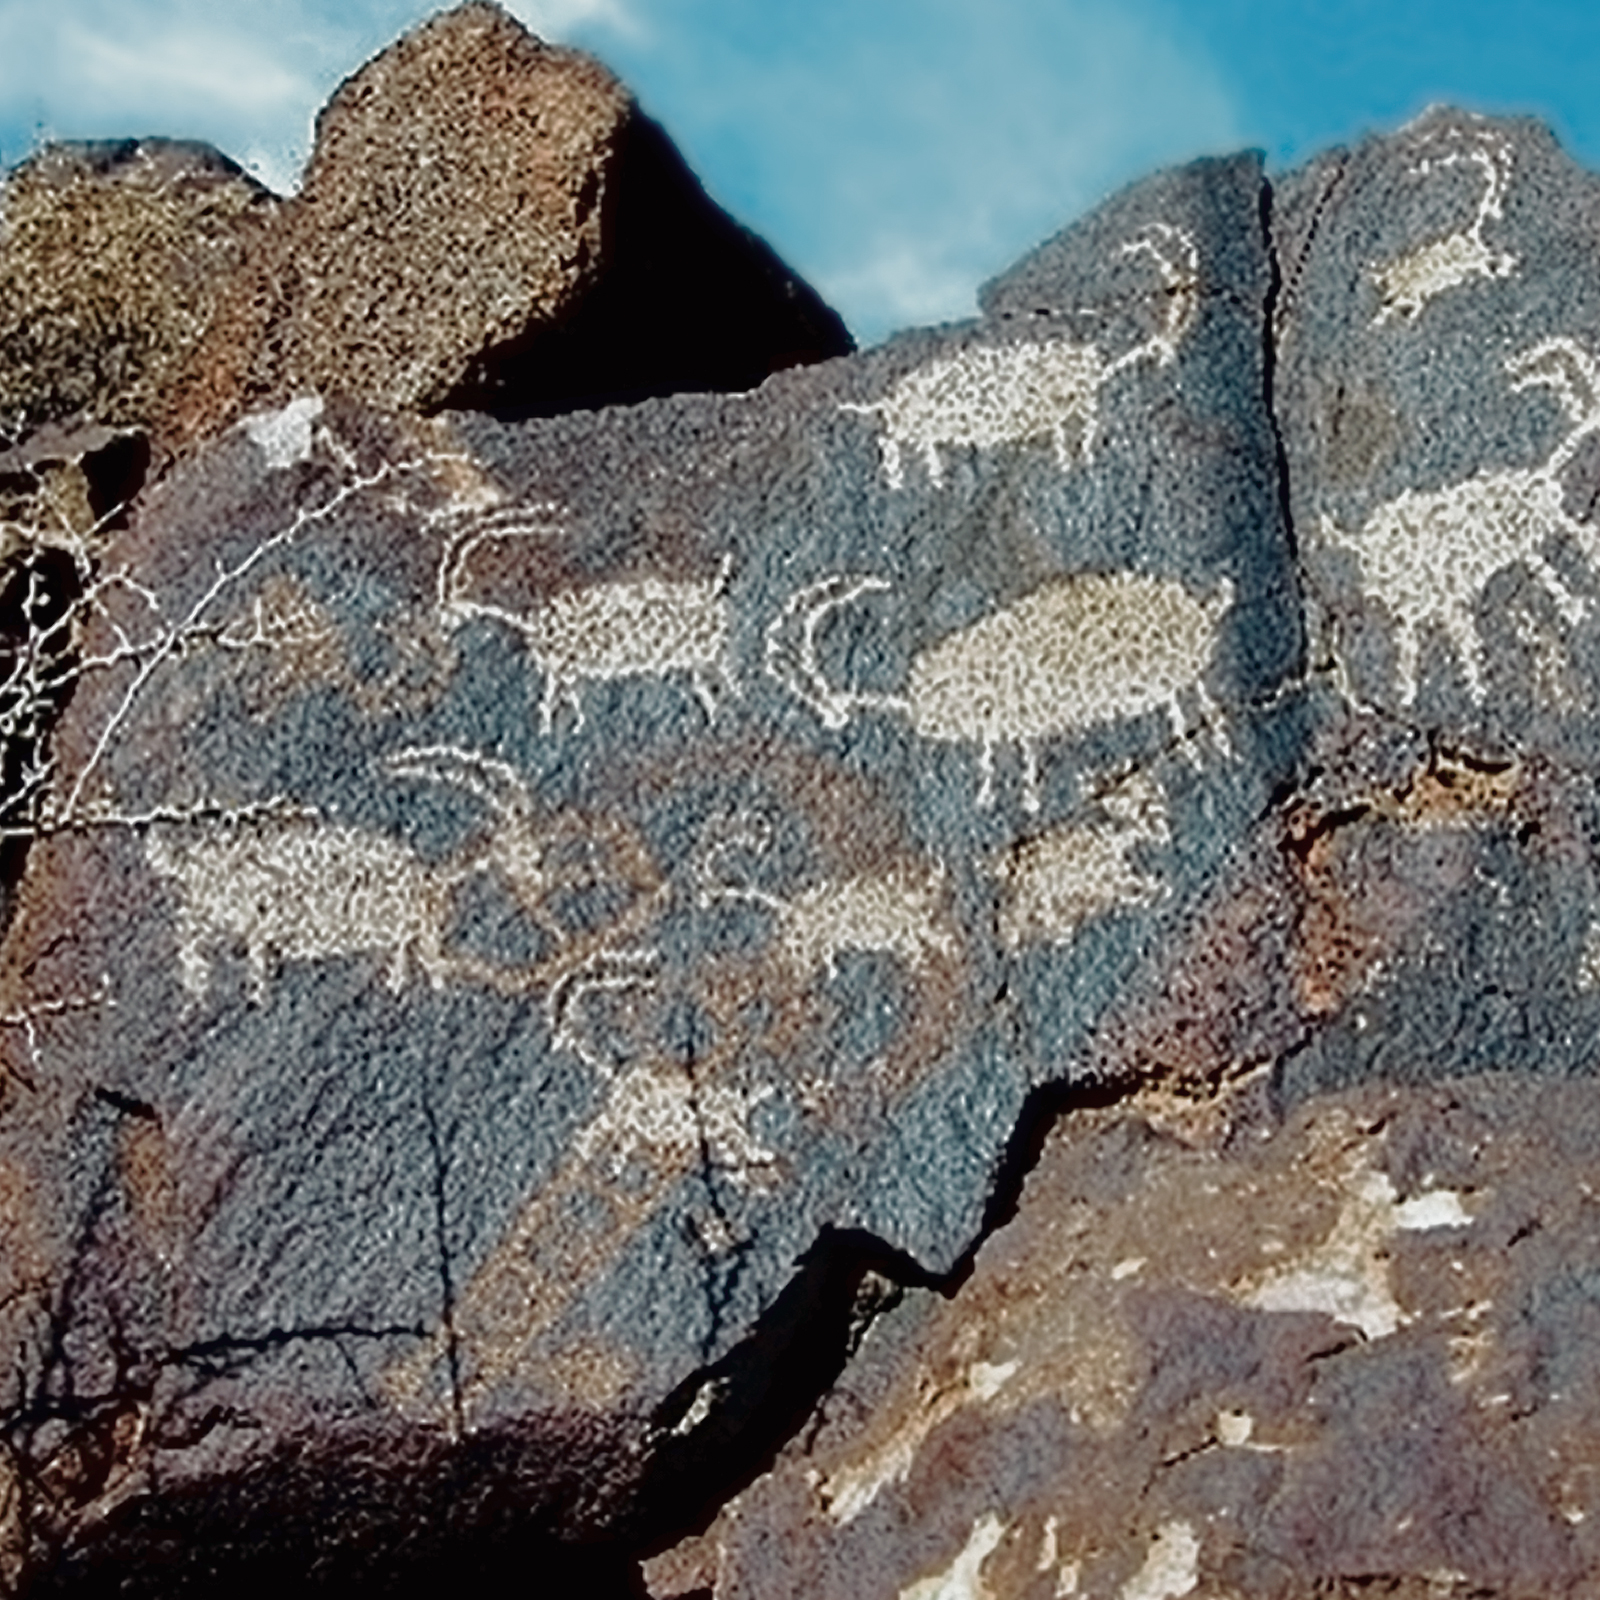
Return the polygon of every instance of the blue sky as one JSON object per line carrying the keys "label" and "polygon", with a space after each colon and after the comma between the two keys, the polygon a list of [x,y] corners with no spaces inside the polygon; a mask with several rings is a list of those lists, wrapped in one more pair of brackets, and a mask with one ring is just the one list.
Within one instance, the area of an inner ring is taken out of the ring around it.
{"label": "blue sky", "polygon": [[[1543,116],[1578,159],[1600,167],[1600,5],[1532,0],[1517,6],[1468,0],[1000,0],[515,0],[507,7],[543,36],[585,46],[608,62],[676,139],[717,200],[759,231],[842,312],[864,344],[900,326],[970,315],[977,285],[1115,188],[1162,165],[1201,154],[1259,145],[1279,168],[1370,130],[1394,128],[1435,100]],[[0,0],[0,160],[10,165],[42,138],[161,133],[210,139],[281,191],[293,187],[317,107],[343,76],[434,7],[416,0],[276,0],[268,6],[198,0]]]}

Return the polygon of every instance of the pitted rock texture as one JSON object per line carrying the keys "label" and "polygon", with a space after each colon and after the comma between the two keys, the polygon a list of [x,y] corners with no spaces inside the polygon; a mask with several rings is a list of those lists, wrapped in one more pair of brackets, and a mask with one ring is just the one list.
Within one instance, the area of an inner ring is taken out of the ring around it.
{"label": "pitted rock texture", "polygon": [[244,414],[310,393],[345,394],[391,412],[465,403],[533,413],[686,390],[751,388],[777,369],[851,350],[843,323],[761,243],[712,204],[662,133],[601,64],[579,52],[543,44],[498,6],[474,0],[417,27],[346,82],[319,115],[315,147],[298,193],[229,292],[223,314],[187,369],[161,422],[168,447],[190,443]]}
{"label": "pitted rock texture", "polygon": [[[315,390],[242,335],[217,356],[190,449],[117,512],[101,433],[63,429],[12,452],[19,518],[80,492],[56,537],[31,532],[5,603],[6,924],[0,950],[0,1346],[0,1577],[45,1592],[235,1593],[246,1577],[380,1587],[492,1554],[593,1572],[650,1549],[658,1592],[943,1595],[1581,1594],[1594,1573],[1587,1445],[1590,1104],[1600,1013],[1600,899],[1583,481],[1599,320],[1572,283],[1593,187],[1535,128],[1442,113],[1272,186],[1253,155],[1199,162],[1129,188],[983,289],[981,317],[726,392],[543,417],[537,350],[580,351],[628,315],[597,286],[553,343],[417,345],[440,374],[383,410],[343,388],[315,319],[273,302]],[[612,83],[475,4],[424,27],[341,91],[293,230],[342,214],[339,139],[370,139],[409,73],[482,84],[480,53],[579,75],[617,129],[640,126]],[[1420,408],[1392,432],[1339,410],[1338,373]]]}
{"label": "pitted rock texture", "polygon": [[1178,1139],[1129,1108],[1078,1112],[1051,1133],[1013,1220],[990,1237],[953,1296],[912,1289],[875,1327],[808,1427],[705,1533],[646,1564],[651,1594],[765,1600],[922,1600],[945,1595],[1003,1600],[1174,1600],[1178,1597],[1483,1596],[1548,1600],[1589,1594],[1600,1565],[1600,1420],[1595,1403],[1600,1313],[1591,1289],[1600,1261],[1593,1177],[1600,1152],[1600,1093],[1592,1081],[1564,1083],[1506,1073],[1429,1089],[1367,1088],[1308,1102],[1279,1123],[1241,1118],[1230,1141],[1211,1147]]}
{"label": "pitted rock texture", "polygon": [[0,449],[10,448],[44,425],[68,421],[115,426],[145,425],[169,400],[172,386],[209,328],[224,290],[278,210],[278,201],[231,161],[206,145],[162,139],[50,145],[8,173],[0,197]]}

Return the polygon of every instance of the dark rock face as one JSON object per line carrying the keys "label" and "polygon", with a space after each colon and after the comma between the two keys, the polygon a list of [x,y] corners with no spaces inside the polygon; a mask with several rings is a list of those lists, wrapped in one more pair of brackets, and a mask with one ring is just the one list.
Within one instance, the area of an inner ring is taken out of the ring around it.
{"label": "dark rock face", "polygon": [[[351,185],[405,97],[437,75],[441,140],[461,83],[559,84],[572,140],[510,176],[483,170],[484,213],[440,229],[438,265],[508,198],[550,190],[529,299],[455,300],[403,372],[384,339],[339,356],[364,296],[407,304],[388,244],[360,275],[307,273],[308,298],[239,302],[175,395],[194,443],[155,483],[114,455],[122,434],[63,430],[20,447],[16,505],[70,467],[108,509],[53,544],[31,532],[4,645],[19,664],[1,727],[25,853],[0,947],[0,1580],[50,1593],[217,1594],[266,1575],[382,1593],[499,1557],[659,1595],[1581,1595],[1598,1562],[1587,1369],[1599,832],[1587,746],[1590,353],[1600,334],[1558,276],[1581,236],[1591,185],[1535,129],[1443,113],[1270,189],[1254,156],[1204,161],[1133,186],[987,286],[973,323],[908,335],[737,393],[542,416],[586,383],[592,395],[725,370],[705,345],[649,351],[674,260],[725,327],[753,382],[768,294],[797,298],[748,240],[591,277],[581,244],[643,264],[667,230],[651,211],[692,179],[592,63],[547,50],[485,5],[425,26],[344,86],[321,129],[305,196],[284,209],[304,262],[365,230],[373,199]],[[1463,403],[1503,368],[1511,410]]]}

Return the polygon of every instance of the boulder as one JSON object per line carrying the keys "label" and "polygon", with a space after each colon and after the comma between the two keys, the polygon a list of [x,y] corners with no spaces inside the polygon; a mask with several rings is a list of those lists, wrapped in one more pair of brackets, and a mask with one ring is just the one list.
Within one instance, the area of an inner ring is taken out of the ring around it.
{"label": "boulder", "polygon": [[161,432],[169,448],[191,443],[252,410],[279,406],[304,393],[343,394],[388,411],[426,411],[461,403],[532,415],[680,391],[750,389],[778,369],[850,351],[844,323],[760,241],[712,203],[662,132],[597,60],[536,39],[498,5],[472,0],[415,28],[344,83],[323,109],[300,191],[229,291],[223,314],[170,397]]}
{"label": "boulder", "polygon": [[146,425],[170,398],[171,387],[210,327],[226,281],[240,268],[279,203],[226,156],[204,144],[153,138],[49,145],[8,173],[0,197],[0,449],[11,448],[43,425],[71,421],[117,427]]}
{"label": "boulder", "polygon": [[[241,295],[171,398],[189,444],[156,480],[112,495],[122,434],[63,426],[0,462],[34,520],[59,467],[93,483],[54,540],[26,540],[3,620],[8,892],[0,916],[0,1580],[42,1594],[420,1593],[505,1566],[594,1594],[940,1596],[1582,1595],[1596,1572],[1590,1202],[1600,1004],[1589,439],[1600,324],[1580,262],[1594,186],[1533,126],[1442,113],[1269,185],[1254,154],[1197,162],[1130,187],[983,288],[980,317],[722,392],[547,416],[536,352],[582,349],[609,292],[545,235],[538,339],[469,308],[397,389],[386,333],[336,360],[319,327],[405,327],[400,252],[369,251],[369,283],[329,241],[377,214],[340,166],[436,68],[440,129],[467,85],[582,84],[595,154],[516,167],[561,187],[639,125],[602,69],[535,43],[492,7],[468,6],[410,35],[335,98],[304,193],[274,224],[304,244],[280,300]],[[400,165],[444,260],[483,218],[414,160]]]}
{"label": "boulder", "polygon": [[[986,290],[984,318],[771,379],[759,391],[515,423],[465,411],[422,422],[319,396],[251,415],[147,489],[83,597],[73,697],[50,743],[44,799],[0,965],[8,1101],[0,1141],[33,1208],[41,1269],[10,1301],[14,1412],[67,1385],[128,1413],[95,1468],[58,1485],[30,1454],[20,1490],[41,1568],[87,1582],[172,1533],[162,1592],[301,1549],[298,1514],[247,1530],[218,1492],[295,1505],[300,1471],[367,1506],[346,1557],[387,1540],[410,1559],[501,1533],[466,1483],[479,1468],[516,1484],[526,1528],[564,1540],[642,1538],[679,1481],[710,1483],[754,1434],[861,1240],[926,1274],[946,1273],[974,1244],[1020,1111],[1034,1087],[1089,1072],[1097,1023],[1204,895],[1298,757],[1299,602],[1279,498],[1259,339],[1270,281],[1253,155],[1167,173],[1120,196]],[[71,1338],[44,1337],[69,1280]]]}
{"label": "boulder", "polygon": [[1176,1135],[1156,1107],[1081,1108],[1052,1127],[1013,1218],[988,1238],[953,1296],[908,1287],[879,1315],[855,1357],[775,1465],[728,1504],[708,1530],[645,1564],[652,1596],[811,1600],[870,1597],[1243,1596],[1289,1600],[1332,1595],[1563,1597],[1589,1593],[1600,1562],[1595,1500],[1600,1307],[1583,1287],[1600,1269],[1589,1177],[1600,1154],[1600,1092],[1594,1083],[1506,1073],[1430,1087],[1371,1086],[1310,1100],[1279,1118],[1237,1117],[1233,1138],[1211,1144]]}

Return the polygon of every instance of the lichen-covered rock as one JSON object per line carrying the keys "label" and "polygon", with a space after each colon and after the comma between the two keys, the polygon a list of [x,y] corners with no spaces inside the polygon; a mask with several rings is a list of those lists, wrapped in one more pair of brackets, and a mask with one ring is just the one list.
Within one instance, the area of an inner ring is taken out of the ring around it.
{"label": "lichen-covered rock", "polygon": [[225,157],[206,145],[161,139],[51,144],[7,174],[0,196],[0,448],[7,448],[45,424],[66,421],[117,426],[144,426],[169,401],[171,386],[212,323],[223,283],[239,268],[278,207],[271,194]]}
{"label": "lichen-covered rock", "polygon": [[185,374],[162,419],[167,444],[189,443],[250,410],[281,405],[303,393],[344,394],[391,411],[427,410],[459,402],[536,412],[683,390],[751,388],[778,368],[849,351],[844,324],[767,249],[709,202],[663,134],[638,112],[625,88],[594,58],[537,40],[499,6],[473,0],[416,27],[341,86],[318,117],[316,142],[298,195],[284,207],[271,236],[231,286],[223,315]]}
{"label": "lichen-covered rock", "polygon": [[1280,1123],[1242,1120],[1222,1146],[1187,1143],[1128,1108],[1081,1111],[1057,1124],[1025,1185],[1017,1215],[987,1240],[953,1298],[913,1289],[877,1324],[802,1436],[701,1535],[647,1565],[651,1594],[765,1600],[924,1600],[944,1594],[1014,1600],[1395,1595],[1554,1600],[1588,1594],[1600,1565],[1600,1307],[1589,1287],[1600,1270],[1592,1176],[1600,1151],[1600,1088],[1506,1073],[1431,1089],[1369,1088],[1308,1103]]}

